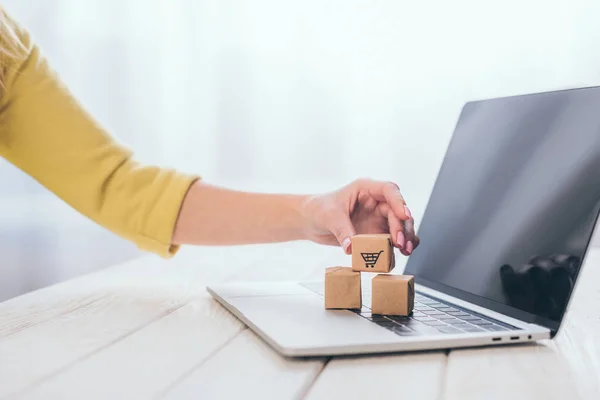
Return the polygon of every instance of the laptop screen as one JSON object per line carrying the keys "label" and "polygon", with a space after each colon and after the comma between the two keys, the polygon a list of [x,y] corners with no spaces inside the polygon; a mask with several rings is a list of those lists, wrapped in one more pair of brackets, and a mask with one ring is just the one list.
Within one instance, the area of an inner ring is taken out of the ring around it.
{"label": "laptop screen", "polygon": [[465,104],[441,168],[418,232],[421,244],[408,261],[405,273],[414,275],[422,284],[513,317],[557,329],[562,318],[597,219],[600,194],[600,88],[587,88],[473,102]]}

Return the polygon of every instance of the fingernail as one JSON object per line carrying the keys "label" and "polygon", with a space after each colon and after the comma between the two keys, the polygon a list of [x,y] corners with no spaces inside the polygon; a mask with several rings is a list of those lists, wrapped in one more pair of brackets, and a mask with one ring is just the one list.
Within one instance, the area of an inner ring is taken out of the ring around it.
{"label": "fingernail", "polygon": [[342,243],[342,246],[345,252],[348,253],[348,250],[351,244],[351,239],[347,237],[347,238],[344,239]]}
{"label": "fingernail", "polygon": [[397,242],[400,248],[404,248],[405,242],[405,237],[402,231],[399,231],[397,235]]}
{"label": "fingernail", "polygon": [[409,209],[406,205],[404,206],[405,214],[406,214],[408,218],[412,218],[412,217],[411,213]]}
{"label": "fingernail", "polygon": [[414,227],[412,221],[410,220],[406,220],[408,221],[404,221],[404,230],[406,233],[406,234],[410,236],[413,232],[414,231]]}
{"label": "fingernail", "polygon": [[413,249],[413,245],[411,241],[408,241],[406,245],[406,250],[409,255],[412,253]]}

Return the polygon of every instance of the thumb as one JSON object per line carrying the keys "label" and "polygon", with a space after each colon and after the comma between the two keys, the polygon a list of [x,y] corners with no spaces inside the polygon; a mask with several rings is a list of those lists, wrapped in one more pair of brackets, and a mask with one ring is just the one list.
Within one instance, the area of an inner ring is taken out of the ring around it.
{"label": "thumb", "polygon": [[347,215],[343,214],[335,217],[333,221],[333,226],[331,231],[335,236],[338,242],[341,246],[346,254],[351,254],[351,237],[355,235],[355,230],[350,219]]}

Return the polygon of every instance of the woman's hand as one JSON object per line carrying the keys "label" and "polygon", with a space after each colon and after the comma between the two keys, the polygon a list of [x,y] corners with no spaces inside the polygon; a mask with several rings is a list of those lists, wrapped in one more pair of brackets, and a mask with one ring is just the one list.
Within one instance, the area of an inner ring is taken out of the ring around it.
{"label": "woman's hand", "polygon": [[347,254],[351,254],[351,236],[363,233],[390,233],[395,246],[399,248],[403,255],[409,256],[419,244],[419,239],[414,232],[414,221],[397,185],[391,182],[376,181],[367,179],[360,179],[334,192],[323,195],[309,197],[304,203],[302,213],[308,222],[306,235],[311,240],[320,244],[335,245],[341,245]]}
{"label": "woman's hand", "polygon": [[307,239],[321,244],[341,245],[347,254],[351,253],[351,237],[358,233],[391,233],[393,243],[405,255],[410,255],[420,243],[413,229],[414,222],[396,183],[360,179],[332,193],[314,196],[253,193],[243,192],[217,187],[201,181],[194,183],[185,196],[174,230],[171,244],[224,245],[259,243],[269,243]]}

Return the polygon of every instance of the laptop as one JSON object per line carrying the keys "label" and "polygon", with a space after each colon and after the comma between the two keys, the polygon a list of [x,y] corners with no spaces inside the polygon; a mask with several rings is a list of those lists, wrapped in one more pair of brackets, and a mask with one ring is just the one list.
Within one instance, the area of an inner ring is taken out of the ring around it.
{"label": "laptop", "polygon": [[600,86],[475,101],[464,104],[418,229],[421,244],[408,259],[403,273],[415,276],[415,309],[408,318],[371,314],[369,283],[363,284],[363,308],[358,310],[324,310],[323,282],[239,283],[214,284],[208,287],[210,294],[281,354],[288,356],[323,356],[501,345],[551,339],[557,334],[568,308],[598,218],[600,191]]}

